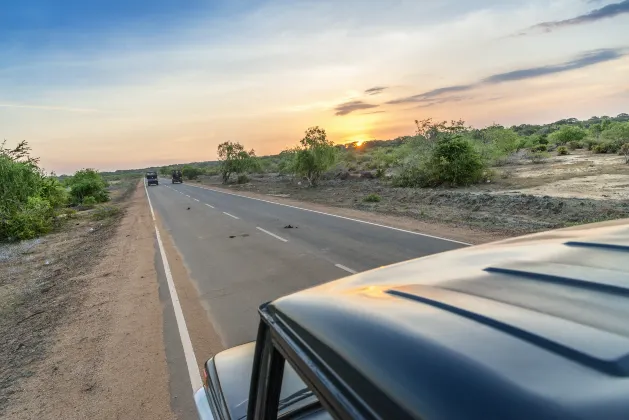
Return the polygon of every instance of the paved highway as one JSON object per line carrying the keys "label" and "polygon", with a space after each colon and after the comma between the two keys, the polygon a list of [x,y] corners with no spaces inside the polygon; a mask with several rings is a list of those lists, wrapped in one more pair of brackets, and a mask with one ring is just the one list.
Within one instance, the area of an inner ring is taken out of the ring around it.
{"label": "paved highway", "polygon": [[147,188],[156,214],[176,245],[192,278],[196,283],[203,304],[224,345],[228,347],[254,340],[258,321],[257,306],[280,296],[358,272],[417,257],[461,247],[465,244],[293,207],[184,184],[171,185],[170,180],[161,180],[160,186]]}

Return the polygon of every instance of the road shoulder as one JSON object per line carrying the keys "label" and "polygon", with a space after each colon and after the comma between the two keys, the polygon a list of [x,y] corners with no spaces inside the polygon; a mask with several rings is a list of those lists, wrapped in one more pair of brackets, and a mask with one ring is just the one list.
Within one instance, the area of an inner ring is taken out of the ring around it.
{"label": "road shoulder", "polygon": [[164,348],[162,305],[160,301],[155,263],[155,239],[153,226],[143,187],[138,186],[113,237],[104,243],[105,250],[101,260],[92,269],[69,281],[80,281],[81,287],[78,307],[69,314],[62,325],[55,331],[49,331],[56,336],[47,356],[33,368],[35,374],[23,382],[23,392],[16,394],[8,408],[8,419],[89,419],[130,418],[173,419],[168,386],[169,375]]}

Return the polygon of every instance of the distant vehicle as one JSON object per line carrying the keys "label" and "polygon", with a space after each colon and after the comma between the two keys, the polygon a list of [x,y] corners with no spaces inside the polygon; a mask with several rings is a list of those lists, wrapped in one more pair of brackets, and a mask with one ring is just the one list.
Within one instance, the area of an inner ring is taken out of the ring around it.
{"label": "distant vehicle", "polygon": [[183,176],[181,170],[173,170],[172,173],[172,183],[183,183]]}
{"label": "distant vehicle", "polygon": [[156,172],[148,171],[150,172],[146,172],[146,178],[147,184],[148,186],[153,185],[158,185],[158,175]]}
{"label": "distant vehicle", "polygon": [[204,363],[204,386],[194,394],[200,419],[474,419],[534,419],[627,420],[629,414],[629,220],[560,230],[452,251],[369,271],[287,296],[261,306],[257,341],[223,351]]}

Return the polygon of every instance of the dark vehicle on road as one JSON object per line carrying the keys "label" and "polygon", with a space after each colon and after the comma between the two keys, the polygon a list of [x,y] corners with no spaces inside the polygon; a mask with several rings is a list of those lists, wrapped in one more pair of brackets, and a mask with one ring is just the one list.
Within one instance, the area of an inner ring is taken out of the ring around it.
{"label": "dark vehicle on road", "polygon": [[173,170],[172,173],[172,183],[183,183],[183,176],[181,170]]}
{"label": "dark vehicle on road", "polygon": [[148,171],[150,172],[146,172],[146,181],[148,186],[153,185],[158,185],[158,175],[156,172]]}
{"label": "dark vehicle on road", "polygon": [[287,296],[261,306],[257,341],[220,352],[204,365],[204,386],[194,396],[201,419],[472,419],[477,420],[540,419],[629,420],[629,221],[625,220],[554,231],[446,252],[365,272]]}

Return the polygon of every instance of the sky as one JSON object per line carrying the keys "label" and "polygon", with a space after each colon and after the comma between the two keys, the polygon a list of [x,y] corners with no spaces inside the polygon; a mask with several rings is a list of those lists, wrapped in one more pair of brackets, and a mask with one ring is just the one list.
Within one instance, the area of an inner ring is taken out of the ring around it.
{"label": "sky", "polygon": [[10,145],[26,139],[47,170],[66,174],[85,167],[112,170],[216,159],[217,144],[237,140],[260,155],[273,154],[296,144],[308,127],[320,125],[336,143],[392,138],[413,133],[415,119],[463,119],[471,125],[545,123],[568,117],[585,118],[595,115],[616,115],[629,109],[629,0],[230,0],[23,0],[4,2],[0,14],[0,136]]}

